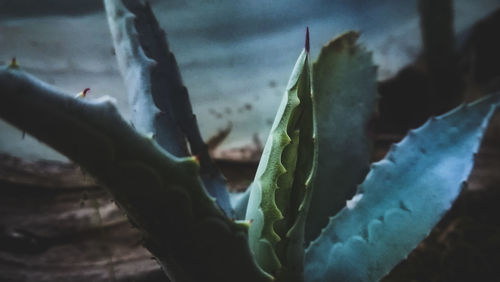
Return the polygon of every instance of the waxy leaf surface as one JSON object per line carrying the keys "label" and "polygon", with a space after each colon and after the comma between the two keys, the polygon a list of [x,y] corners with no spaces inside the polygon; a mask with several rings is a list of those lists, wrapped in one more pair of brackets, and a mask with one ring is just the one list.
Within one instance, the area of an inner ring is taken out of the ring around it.
{"label": "waxy leaf surface", "polygon": [[332,219],[316,240],[312,242],[306,252],[306,281],[376,281],[381,279],[398,263],[408,255],[427,235],[448,209],[459,194],[473,166],[474,156],[478,149],[489,120],[500,102],[500,94],[496,94],[467,105],[463,105],[444,115],[431,119],[423,126],[410,132],[401,142],[393,146],[383,160],[372,165],[371,169],[363,183],[359,187],[357,193],[345,208]]}
{"label": "waxy leaf surface", "polygon": [[354,32],[348,32],[333,40],[323,47],[317,60],[313,65],[313,85],[318,146],[318,165],[313,185],[312,203],[307,217],[305,238],[307,245],[319,235],[322,229],[327,225],[329,217],[333,216],[345,206],[346,200],[351,198],[355,192],[357,185],[361,183],[368,170],[371,154],[372,140],[368,137],[369,124],[374,114],[376,98],[376,69],[372,62],[371,54],[357,44],[358,34]]}

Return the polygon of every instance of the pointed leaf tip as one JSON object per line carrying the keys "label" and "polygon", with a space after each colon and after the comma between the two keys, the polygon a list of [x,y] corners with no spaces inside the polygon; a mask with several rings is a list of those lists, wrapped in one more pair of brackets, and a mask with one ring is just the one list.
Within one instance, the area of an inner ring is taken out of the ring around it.
{"label": "pointed leaf tip", "polygon": [[75,95],[75,98],[85,98],[88,93],[89,91],[90,93],[90,88],[85,88],[84,90],[80,92]]}
{"label": "pointed leaf tip", "polygon": [[308,26],[307,28],[306,26],[306,33],[305,44],[305,48],[306,52],[309,52],[310,48],[309,30]]}

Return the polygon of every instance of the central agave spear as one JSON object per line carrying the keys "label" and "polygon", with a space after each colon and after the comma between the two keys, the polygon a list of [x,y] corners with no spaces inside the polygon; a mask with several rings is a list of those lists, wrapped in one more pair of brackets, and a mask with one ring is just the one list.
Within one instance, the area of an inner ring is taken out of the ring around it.
{"label": "central agave spear", "polygon": [[310,186],[316,163],[315,126],[312,98],[311,77],[309,58],[309,29],[306,33],[305,48],[299,56],[289,81],[263,152],[251,190],[246,219],[251,221],[249,232],[249,244],[260,266],[269,273],[276,277],[277,281],[303,281],[304,239],[304,230],[306,213],[310,198],[311,192]]}

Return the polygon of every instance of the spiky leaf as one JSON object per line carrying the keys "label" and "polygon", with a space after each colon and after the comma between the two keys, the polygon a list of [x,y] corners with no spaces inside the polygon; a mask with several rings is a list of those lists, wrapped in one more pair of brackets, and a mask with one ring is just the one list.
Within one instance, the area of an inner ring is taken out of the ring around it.
{"label": "spiky leaf", "polygon": [[200,162],[200,172],[205,187],[211,196],[215,197],[218,204],[228,215],[232,215],[225,179],[209,156],[207,147],[203,141],[190,102],[188,92],[182,81],[175,57],[171,52],[167,43],[165,33],[160,27],[148,3],[134,0],[109,0],[104,1],[120,69],[129,93],[129,103],[132,109],[132,119],[135,127],[140,131],[146,134],[153,133],[153,137],[165,150],[178,157],[196,155]]}
{"label": "spiky leaf", "polygon": [[309,191],[308,187],[314,170],[315,159],[314,128],[309,65],[308,60],[308,52],[304,50],[300,56],[293,71],[268,139],[253,183],[246,215],[246,219],[252,221],[249,232],[249,240],[250,246],[259,264],[268,272],[275,276],[278,281],[303,281],[303,233]]}
{"label": "spiky leaf", "polygon": [[317,60],[313,65],[313,84],[318,145],[318,167],[316,173],[312,198],[313,203],[307,216],[306,229],[306,245],[320,234],[321,229],[327,225],[329,217],[333,216],[345,206],[345,201],[354,195],[357,185],[361,183],[368,169],[371,153],[371,140],[367,135],[368,124],[374,113],[376,98],[376,69],[372,62],[371,54],[356,43],[359,34],[355,32],[346,32],[323,47]]}
{"label": "spiky leaf", "polygon": [[146,246],[156,257],[173,281],[269,281],[268,277],[256,266],[248,248],[246,227],[235,223],[226,217],[204,190],[199,175],[199,166],[193,158],[178,159],[163,150],[150,138],[139,133],[124,120],[109,100],[95,102],[72,98],[19,70],[0,68],[0,117],[48,144],[80,165],[106,187],[131,220],[142,232]]}
{"label": "spiky leaf", "polygon": [[424,239],[457,197],[472,168],[474,155],[477,151],[489,120],[500,102],[500,93],[470,104],[462,106],[440,117],[433,118],[420,128],[409,133],[407,137],[398,144],[393,146],[385,158],[372,166],[371,170],[348,206],[330,220],[328,225],[306,251],[306,281],[378,281]]}

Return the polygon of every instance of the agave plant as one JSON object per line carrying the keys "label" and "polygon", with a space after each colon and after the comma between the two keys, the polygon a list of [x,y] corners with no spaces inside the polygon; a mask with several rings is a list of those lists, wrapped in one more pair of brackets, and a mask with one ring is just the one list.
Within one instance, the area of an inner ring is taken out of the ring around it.
{"label": "agave plant", "polygon": [[262,155],[254,181],[246,193],[231,203],[224,178],[211,159],[203,141],[174,57],[148,4],[130,0],[104,0],[120,69],[125,80],[132,109],[132,122],[124,121],[109,97],[92,100],[71,97],[25,73],[15,64],[0,68],[0,117],[51,146],[77,163],[104,185],[133,224],[142,232],[144,245],[150,250],[172,281],[375,281],[380,279],[424,239],[457,197],[472,169],[473,159],[489,120],[500,103],[500,94],[492,95],[430,120],[420,128],[411,131],[400,143],[393,145],[385,158],[369,167],[371,147],[366,128],[376,105],[376,69],[371,60],[371,54],[357,43],[358,33],[345,33],[324,46],[317,60],[311,65],[309,55],[309,37],[295,65]]}

